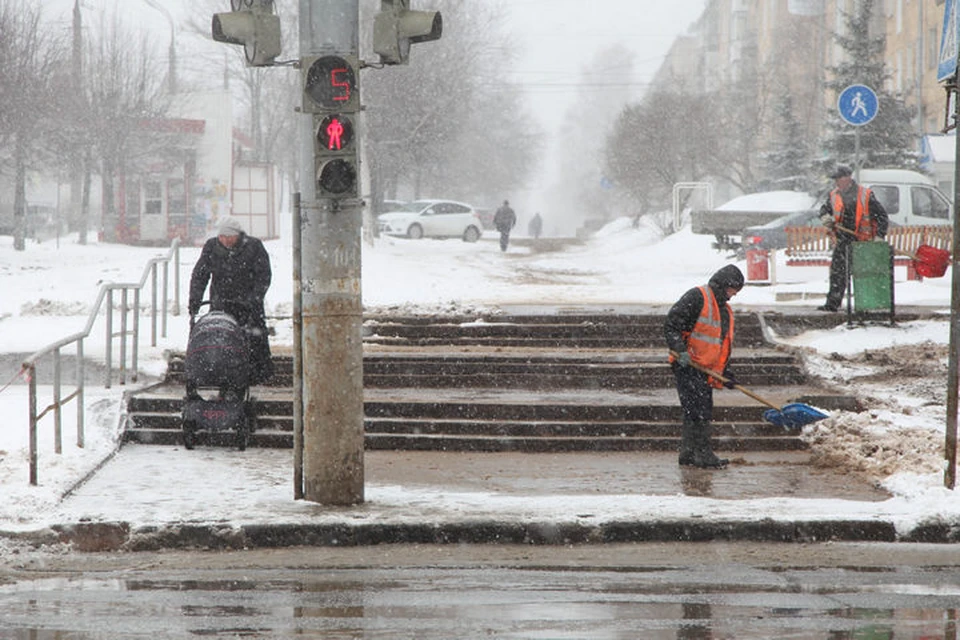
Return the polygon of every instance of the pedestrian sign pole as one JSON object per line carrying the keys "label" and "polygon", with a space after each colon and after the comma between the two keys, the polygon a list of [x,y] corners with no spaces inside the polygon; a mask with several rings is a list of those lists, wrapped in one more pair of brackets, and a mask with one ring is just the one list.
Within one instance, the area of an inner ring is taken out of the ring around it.
{"label": "pedestrian sign pole", "polygon": [[946,82],[955,78],[958,64],[958,31],[960,29],[960,24],[957,13],[956,0],[946,0],[944,10],[944,20],[938,61],[937,82]]}
{"label": "pedestrian sign pole", "polygon": [[[951,317],[949,343],[947,399],[944,456],[944,487],[953,490],[956,485],[958,413],[958,388],[960,384],[960,299],[957,292],[960,285],[960,269],[956,258],[960,255],[960,226],[954,209],[953,235],[951,259],[952,273],[951,292]],[[957,0],[946,0],[944,10],[944,20],[938,68],[938,82],[943,83],[946,91],[946,114],[944,132],[955,129],[960,112],[957,100],[958,40],[960,32],[960,19],[957,14]],[[960,200],[960,163],[955,161],[954,182],[954,208]],[[960,137],[956,137],[956,158],[960,158]],[[951,102],[954,108],[951,114]]]}
{"label": "pedestrian sign pole", "polygon": [[855,154],[854,165],[856,174],[855,178],[859,183],[860,159],[860,127],[869,123],[875,118],[879,110],[879,102],[876,94],[870,87],[860,84],[855,84],[847,87],[839,94],[837,106],[839,114],[844,121],[855,127]]}

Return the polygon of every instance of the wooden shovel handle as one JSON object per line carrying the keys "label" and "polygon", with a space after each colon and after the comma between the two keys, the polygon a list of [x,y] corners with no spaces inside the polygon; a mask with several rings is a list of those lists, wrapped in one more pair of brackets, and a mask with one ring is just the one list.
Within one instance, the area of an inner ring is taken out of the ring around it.
{"label": "wooden shovel handle", "polygon": [[[891,246],[894,254],[903,256],[908,257],[915,261],[919,259],[915,254],[904,251],[897,250]],[[850,235],[856,236],[856,232],[840,225],[835,225],[834,229],[835,228]]]}
{"label": "wooden shovel handle", "polygon": [[[781,407],[760,396],[743,386],[735,383],[734,388],[759,402],[768,406],[778,411],[782,411]],[[699,364],[691,361],[690,366],[697,370],[713,377],[723,383],[727,383],[731,381],[722,375]],[[676,358],[679,357],[677,353],[671,350],[670,354]]]}

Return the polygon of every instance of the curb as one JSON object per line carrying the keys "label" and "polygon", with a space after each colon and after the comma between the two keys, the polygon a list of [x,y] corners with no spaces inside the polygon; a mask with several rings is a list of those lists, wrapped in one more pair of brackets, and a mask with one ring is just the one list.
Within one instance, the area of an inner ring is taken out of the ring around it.
{"label": "curb", "polygon": [[85,523],[62,524],[31,532],[0,532],[0,538],[8,538],[34,545],[67,544],[78,552],[153,551],[174,549],[235,550],[258,548],[367,546],[386,544],[482,544],[549,545],[666,542],[755,542],[778,543],[859,542],[960,543],[960,524],[936,520],[923,523],[905,535],[898,535],[894,523],[874,520],[825,520],[798,522],[679,519],[659,522],[620,521],[591,525],[573,523],[472,521],[426,524],[348,524],[342,523],[245,525],[172,523],[167,525],[134,527],[125,522]]}

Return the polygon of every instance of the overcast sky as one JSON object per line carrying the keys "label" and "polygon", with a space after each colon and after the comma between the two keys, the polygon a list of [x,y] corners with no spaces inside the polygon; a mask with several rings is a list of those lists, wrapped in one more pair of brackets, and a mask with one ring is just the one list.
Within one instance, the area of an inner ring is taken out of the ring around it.
{"label": "overcast sky", "polygon": [[[571,98],[580,90],[577,85],[582,69],[597,53],[620,42],[636,54],[632,61],[612,60],[606,68],[597,69],[597,84],[622,88],[625,84],[632,88],[634,95],[639,95],[656,72],[675,38],[686,31],[702,12],[706,0],[597,0],[587,3],[577,0],[511,0],[505,5],[509,8],[511,29],[523,54],[509,80],[522,85],[544,127],[553,134]],[[89,25],[104,12],[111,14],[121,6],[124,21],[131,26],[148,28],[156,32],[163,56],[168,42],[170,25],[168,17],[178,22],[185,16],[185,0],[80,0],[85,20]],[[44,13],[68,30],[74,0],[42,0]],[[427,9],[430,5],[429,0],[413,0],[414,9]],[[628,62],[632,62],[632,73],[623,74]],[[229,1],[223,0],[223,11],[229,11]]]}
{"label": "overcast sky", "polygon": [[[589,3],[578,0],[510,0],[509,5],[518,40],[523,51],[514,78],[525,90],[548,131],[553,134],[570,101],[581,89],[578,85],[581,72],[596,54],[619,43],[629,48],[634,54],[633,61],[612,60],[603,68],[596,68],[596,91],[603,91],[606,84],[620,90],[625,83],[632,88],[632,95],[639,97],[656,72],[676,37],[684,33],[703,11],[705,0],[595,0]],[[632,73],[623,74],[632,62]]]}
{"label": "overcast sky", "polygon": [[[524,219],[549,201],[549,193],[557,183],[557,152],[564,139],[560,128],[563,117],[583,90],[581,75],[599,54],[619,44],[631,51],[632,58],[604,60],[590,80],[590,90],[607,94],[621,103],[626,98],[639,99],[659,68],[676,37],[687,32],[703,11],[706,0],[598,0],[588,3],[577,0],[510,0],[504,4],[509,10],[509,25],[521,54],[507,80],[522,87],[535,122],[548,135],[538,172],[523,191],[511,194],[512,201]],[[91,24],[105,12],[111,16],[121,5],[124,22],[133,27],[146,27],[156,34],[157,54],[165,64],[171,18],[181,27],[186,14],[187,0],[83,0],[82,0],[85,24]],[[74,0],[42,0],[46,16],[55,18],[68,31]],[[184,78],[191,72],[191,58],[182,54],[185,40],[195,38],[177,33],[180,74]],[[428,9],[431,5],[430,0],[413,0],[413,9]],[[591,123],[603,136],[612,122]],[[229,0],[222,0],[223,11],[229,11]],[[618,111],[620,104],[611,106],[607,113]]]}

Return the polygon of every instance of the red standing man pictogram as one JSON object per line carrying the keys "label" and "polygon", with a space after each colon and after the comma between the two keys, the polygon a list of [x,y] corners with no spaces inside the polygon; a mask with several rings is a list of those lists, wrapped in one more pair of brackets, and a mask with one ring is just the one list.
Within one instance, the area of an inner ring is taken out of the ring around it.
{"label": "red standing man pictogram", "polygon": [[326,129],[328,140],[328,149],[334,149],[338,150],[342,149],[342,138],[344,131],[344,127],[339,118],[333,118],[328,125]]}

